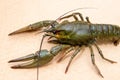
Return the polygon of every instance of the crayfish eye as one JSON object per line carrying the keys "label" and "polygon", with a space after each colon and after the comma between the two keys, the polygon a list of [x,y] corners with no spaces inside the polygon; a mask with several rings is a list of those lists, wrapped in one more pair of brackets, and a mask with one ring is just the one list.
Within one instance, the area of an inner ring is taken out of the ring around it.
{"label": "crayfish eye", "polygon": [[64,35],[66,35],[64,31],[62,30],[57,30],[52,32],[54,33],[52,34]]}
{"label": "crayfish eye", "polygon": [[56,31],[53,31],[53,34],[56,34]]}
{"label": "crayfish eye", "polygon": [[53,31],[53,34],[56,34],[60,31],[55,31],[57,30]]}
{"label": "crayfish eye", "polygon": [[55,28],[56,25],[58,25],[58,23],[59,22],[55,21],[51,24],[50,23],[51,28]]}

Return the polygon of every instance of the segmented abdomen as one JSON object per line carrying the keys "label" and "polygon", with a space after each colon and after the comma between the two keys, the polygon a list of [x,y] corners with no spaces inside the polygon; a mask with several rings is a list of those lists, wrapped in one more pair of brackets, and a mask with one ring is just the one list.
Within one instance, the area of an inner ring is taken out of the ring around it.
{"label": "segmented abdomen", "polygon": [[116,39],[120,38],[120,29],[117,25],[103,24],[90,24],[90,28],[89,28],[92,36],[98,39],[111,39],[116,38],[114,39],[118,38]]}

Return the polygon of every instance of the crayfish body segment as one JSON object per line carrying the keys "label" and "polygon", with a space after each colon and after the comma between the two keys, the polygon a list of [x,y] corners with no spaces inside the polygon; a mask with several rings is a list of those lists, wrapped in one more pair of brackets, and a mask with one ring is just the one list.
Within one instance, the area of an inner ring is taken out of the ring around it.
{"label": "crayfish body segment", "polygon": [[105,24],[92,24],[82,23],[78,21],[76,21],[74,22],[62,24],[57,25],[57,26],[54,30],[53,28],[54,33],[56,30],[56,34],[53,35],[61,42],[61,43],[73,45],[84,45],[91,44],[95,42],[95,39],[98,40],[98,41],[103,39],[104,40],[108,40],[112,42],[116,45],[115,41],[116,42],[119,42],[120,34],[120,29],[119,27],[115,25]]}
{"label": "crayfish body segment", "polygon": [[[24,28],[9,34],[10,35],[22,32],[25,32],[31,30],[35,30],[43,28],[41,27],[46,27],[46,29],[42,31],[47,33],[44,34],[45,37],[45,35],[49,36],[49,39],[51,40],[47,41],[56,44],[61,44],[56,46],[55,46],[49,51],[45,50],[37,51],[36,54],[33,54],[20,58],[9,61],[10,62],[15,62],[28,60],[32,59],[33,62],[29,64],[22,64],[11,67],[14,68],[29,68],[38,66],[38,63],[40,63],[39,67],[40,66],[42,66],[50,62],[54,57],[55,56],[60,52],[67,48],[67,49],[64,54],[58,61],[58,62],[62,60],[70,51],[75,50],[71,57],[69,62],[66,68],[65,73],[67,72],[71,63],[74,58],[81,50],[83,46],[89,47],[91,54],[91,59],[92,63],[96,70],[98,74],[102,77],[104,77],[103,76],[100,71],[95,62],[95,57],[92,46],[94,45],[98,51],[98,52],[103,59],[111,63],[116,63],[115,61],[105,58],[101,50],[98,46],[97,43],[99,40],[108,41],[112,42],[115,46],[119,44],[120,38],[120,27],[116,25],[106,24],[95,24],[91,23],[88,17],[86,17],[86,21],[85,21],[80,13],[73,13],[71,14],[60,18],[60,20],[62,20],[66,18],[72,17],[76,20],[71,22],[64,20],[66,21],[62,21],[64,22],[59,23],[56,21],[52,20],[39,22],[32,25],[32,27],[35,27],[35,29],[31,28],[28,27],[24,29]],[[78,19],[77,15],[79,15],[79,16],[81,20]],[[49,28],[49,26],[50,25],[53,27]],[[40,54],[39,58],[38,55],[38,54]]]}

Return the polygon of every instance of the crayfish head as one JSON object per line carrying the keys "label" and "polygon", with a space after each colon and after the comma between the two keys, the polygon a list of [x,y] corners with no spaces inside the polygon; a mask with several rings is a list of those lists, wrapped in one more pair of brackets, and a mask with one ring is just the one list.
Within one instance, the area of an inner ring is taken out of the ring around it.
{"label": "crayfish head", "polygon": [[52,29],[45,30],[43,31],[49,33],[45,35],[49,36],[54,37],[58,39],[63,39],[66,38],[64,39],[69,38],[70,34],[69,36],[70,32],[63,30],[57,30],[53,28],[54,29],[50,28]]}
{"label": "crayfish head", "polygon": [[[33,68],[38,66],[42,66],[48,63],[52,60],[54,56],[52,54],[48,54],[50,53],[46,50],[42,50],[40,51],[42,52],[38,51],[34,54],[30,54],[26,56],[15,59],[9,61],[9,63],[12,62],[27,61],[28,61],[28,62],[16,65],[12,66],[11,68],[17,69],[18,68]],[[39,57],[39,55],[40,55],[40,56]],[[29,60],[30,60],[30,61],[29,62]]]}

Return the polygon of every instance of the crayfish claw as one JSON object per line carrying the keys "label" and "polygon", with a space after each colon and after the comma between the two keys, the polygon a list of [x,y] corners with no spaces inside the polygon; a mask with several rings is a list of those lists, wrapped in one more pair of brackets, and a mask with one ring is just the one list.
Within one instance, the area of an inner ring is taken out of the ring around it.
{"label": "crayfish claw", "polygon": [[13,62],[14,62],[27,61],[33,59],[35,56],[35,54],[30,54],[19,58],[8,61],[8,63]]}
{"label": "crayfish claw", "polygon": [[[34,54],[31,54],[26,56],[15,59],[9,61],[9,63],[12,62],[27,61],[28,61],[28,62],[16,65],[12,66],[11,68],[15,69],[22,68],[33,68],[38,66],[42,66],[46,64],[52,60],[54,56],[51,54],[46,50],[40,50],[42,51],[38,51]],[[40,57],[39,55],[40,53]]]}
{"label": "crayfish claw", "polygon": [[15,31],[7,35],[10,35],[8,36],[12,35],[24,32],[34,31],[42,29],[43,27],[47,27],[51,25],[53,22],[56,26],[58,23],[54,20],[43,20],[45,21],[41,21],[34,23],[22,28]]}
{"label": "crayfish claw", "polygon": [[27,68],[31,68],[35,66],[33,65],[38,61],[31,61],[29,62],[28,62],[16,65],[12,66],[11,67],[11,68],[16,69],[22,68],[20,69],[25,68],[23,69]]}
{"label": "crayfish claw", "polygon": [[31,25],[24,27],[13,32],[7,35],[11,36],[10,35],[18,34],[24,32],[32,31]]}

